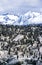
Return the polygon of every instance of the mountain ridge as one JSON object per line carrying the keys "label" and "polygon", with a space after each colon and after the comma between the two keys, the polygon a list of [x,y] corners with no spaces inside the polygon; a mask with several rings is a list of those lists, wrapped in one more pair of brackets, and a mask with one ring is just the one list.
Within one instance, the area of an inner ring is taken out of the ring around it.
{"label": "mountain ridge", "polygon": [[0,24],[7,25],[28,25],[33,24],[31,25],[36,24],[42,24],[42,14],[41,13],[28,11],[28,12],[22,15],[19,14],[15,15],[14,14],[12,15],[7,13],[2,15],[0,15]]}

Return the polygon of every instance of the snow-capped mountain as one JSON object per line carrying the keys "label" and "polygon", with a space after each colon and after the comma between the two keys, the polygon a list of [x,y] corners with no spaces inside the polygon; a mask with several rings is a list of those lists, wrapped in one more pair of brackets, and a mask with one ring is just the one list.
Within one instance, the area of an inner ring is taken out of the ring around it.
{"label": "snow-capped mountain", "polygon": [[14,25],[12,24],[16,22],[14,21],[18,21],[19,17],[18,16],[10,15],[0,15],[0,24],[2,24],[7,25],[5,24]]}
{"label": "snow-capped mountain", "polygon": [[[37,24],[42,23],[42,19],[40,18],[41,16],[41,14],[36,12],[32,12],[31,11],[27,12],[27,13],[23,15],[22,20],[22,21],[24,25],[33,24]],[[38,21],[39,18],[39,23]]]}
{"label": "snow-capped mountain", "polygon": [[0,15],[0,24],[7,25],[5,24],[9,25],[7,24],[12,25],[23,25],[36,24],[42,24],[42,14],[37,12],[32,12],[30,11],[28,12],[23,15],[18,15],[20,16],[16,15],[9,15],[11,14],[4,15]]}

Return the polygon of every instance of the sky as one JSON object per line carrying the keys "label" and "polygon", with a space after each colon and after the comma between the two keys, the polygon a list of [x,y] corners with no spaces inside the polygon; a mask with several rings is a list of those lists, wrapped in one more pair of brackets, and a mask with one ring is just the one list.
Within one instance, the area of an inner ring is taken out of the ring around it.
{"label": "sky", "polygon": [[24,12],[30,11],[29,10],[42,12],[42,0],[0,0],[0,12],[7,11],[8,10],[12,10],[18,12],[16,11],[21,12],[23,13]]}

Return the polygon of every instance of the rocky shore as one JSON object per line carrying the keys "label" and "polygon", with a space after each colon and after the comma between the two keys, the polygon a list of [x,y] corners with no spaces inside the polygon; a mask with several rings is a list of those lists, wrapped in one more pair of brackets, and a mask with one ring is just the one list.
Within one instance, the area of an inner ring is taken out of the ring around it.
{"label": "rocky shore", "polygon": [[[42,26],[9,26],[5,25],[7,26],[1,25],[0,26],[0,64],[3,65],[15,65],[17,62],[17,65],[21,65],[21,64],[24,65],[42,65]],[[36,61],[37,61],[37,62],[36,63]],[[20,64],[18,64],[18,63],[19,63]]]}

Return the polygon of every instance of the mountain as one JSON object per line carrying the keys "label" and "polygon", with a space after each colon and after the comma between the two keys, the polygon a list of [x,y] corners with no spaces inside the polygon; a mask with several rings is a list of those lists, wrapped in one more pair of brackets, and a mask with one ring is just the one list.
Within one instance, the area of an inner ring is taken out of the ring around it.
{"label": "mountain", "polygon": [[42,24],[42,14],[37,12],[32,12],[30,11],[22,15],[18,15],[20,14],[16,15],[12,14],[13,15],[9,14],[6,14],[8,13],[1,15],[0,16],[0,24],[7,25],[5,24],[9,25],[7,24],[12,25],[23,25],[36,24]]}
{"label": "mountain", "polygon": [[12,24],[16,21],[18,21],[19,17],[18,16],[10,15],[0,15],[0,24],[7,25],[5,24],[14,25]]}

